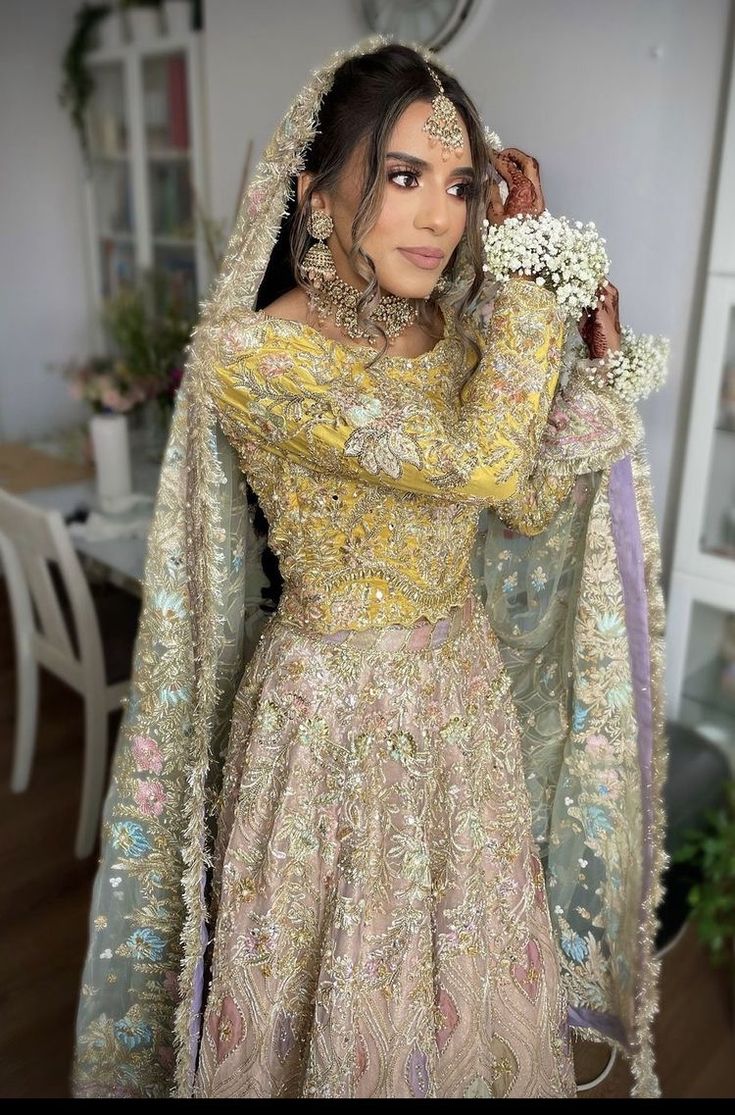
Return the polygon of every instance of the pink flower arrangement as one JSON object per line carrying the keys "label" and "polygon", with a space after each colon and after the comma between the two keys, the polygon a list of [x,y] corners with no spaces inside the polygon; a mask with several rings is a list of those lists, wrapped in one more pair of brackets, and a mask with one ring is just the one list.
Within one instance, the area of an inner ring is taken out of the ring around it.
{"label": "pink flower arrangement", "polygon": [[90,405],[95,413],[107,412],[128,413],[154,395],[150,384],[132,373],[123,361],[105,357],[93,357],[84,362],[71,361],[63,367],[63,373],[69,384],[69,390],[73,397]]}

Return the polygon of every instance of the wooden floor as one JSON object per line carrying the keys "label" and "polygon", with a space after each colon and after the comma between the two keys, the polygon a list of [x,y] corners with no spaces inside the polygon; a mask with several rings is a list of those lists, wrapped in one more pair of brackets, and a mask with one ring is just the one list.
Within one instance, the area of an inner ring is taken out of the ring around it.
{"label": "wooden floor", "polygon": [[[81,767],[82,702],[51,676],[43,676],[37,756],[28,792],[14,796],[9,790],[14,700],[13,652],[4,585],[0,584],[0,883],[0,1098],[67,1098],[78,982],[87,942],[87,916],[95,865],[94,856],[84,863],[74,859],[73,850]],[[735,1027],[732,1014],[732,981],[710,967],[691,927],[663,960],[662,1003],[656,1027],[658,1069],[665,1098],[735,1098]],[[628,1098],[631,1082],[626,1065],[618,1059],[606,1081],[580,1098]],[[578,1077],[585,1078],[583,1050],[577,1050]]]}

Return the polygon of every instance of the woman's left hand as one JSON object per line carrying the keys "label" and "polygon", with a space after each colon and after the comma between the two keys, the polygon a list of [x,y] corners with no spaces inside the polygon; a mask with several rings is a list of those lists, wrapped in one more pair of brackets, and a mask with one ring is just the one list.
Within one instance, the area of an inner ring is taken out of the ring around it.
{"label": "woman's left hand", "polygon": [[505,219],[522,214],[540,215],[545,209],[545,203],[540,176],[540,167],[537,159],[516,148],[507,148],[499,152],[491,152],[491,162],[508,186],[509,190],[505,203],[503,203],[498,182],[491,182],[489,193],[490,197],[486,216],[492,225],[502,224]]}
{"label": "woman's left hand", "polygon": [[619,291],[609,280],[605,280],[597,292],[598,296],[605,299],[592,310],[584,313],[578,324],[580,334],[586,345],[591,359],[603,359],[609,350],[616,351],[620,349],[621,341],[621,330],[619,312]]}

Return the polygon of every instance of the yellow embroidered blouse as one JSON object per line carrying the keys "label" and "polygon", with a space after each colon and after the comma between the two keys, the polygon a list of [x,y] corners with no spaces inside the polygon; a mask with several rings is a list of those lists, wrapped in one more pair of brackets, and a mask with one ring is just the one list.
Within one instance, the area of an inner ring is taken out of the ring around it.
{"label": "yellow embroidered blouse", "polygon": [[253,313],[223,362],[213,368],[211,391],[218,417],[269,520],[269,543],[279,556],[284,585],[278,615],[286,622],[319,632],[413,623],[422,616],[433,621],[464,601],[472,588],[470,561],[480,510],[492,505],[509,525],[528,534],[542,530],[571,487],[572,478],[533,477],[533,465],[560,370],[563,327],[553,294],[528,282],[514,279],[498,296],[486,336],[477,335],[484,353],[477,369],[469,375],[461,343],[450,328],[430,353],[415,358],[387,357],[368,367],[373,349],[331,341],[304,324]]}

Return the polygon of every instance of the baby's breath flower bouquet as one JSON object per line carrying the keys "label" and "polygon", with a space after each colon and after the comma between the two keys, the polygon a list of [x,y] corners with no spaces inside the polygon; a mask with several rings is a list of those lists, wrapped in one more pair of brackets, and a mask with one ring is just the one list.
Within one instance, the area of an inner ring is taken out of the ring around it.
{"label": "baby's breath flower bouquet", "polygon": [[571,222],[564,217],[555,217],[545,209],[540,215],[522,214],[507,218],[502,224],[493,225],[485,219],[483,238],[485,257],[484,269],[494,280],[504,283],[519,274],[534,278],[537,284],[553,291],[560,306],[568,317],[576,322],[584,311],[595,307],[598,300],[598,291],[611,264],[605,249],[605,240],[599,236],[594,223]]}
{"label": "baby's breath flower bouquet", "polygon": [[629,327],[621,327],[621,348],[616,351],[609,350],[606,356],[599,360],[585,362],[587,378],[595,385],[611,387],[628,402],[634,402],[646,397],[663,386],[667,375],[670,344],[668,338],[646,334],[638,336]]}
{"label": "baby's breath flower bouquet", "polygon": [[[605,282],[610,263],[605,247],[606,241],[599,235],[594,222],[569,221],[566,217],[554,217],[547,209],[538,215],[522,214],[510,217],[498,224],[484,220],[483,240],[485,257],[484,269],[494,281],[504,284],[519,275],[527,277],[554,293],[571,329],[585,312],[594,310],[604,298]],[[602,358],[590,360],[583,345],[571,345],[565,361],[567,370],[583,376],[596,386],[614,390],[629,403],[637,402],[662,386],[666,377],[670,342],[664,337],[647,335],[637,336],[630,328],[622,327],[620,350],[609,350]]]}

